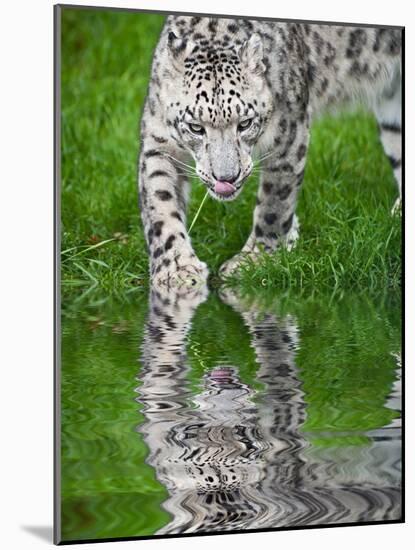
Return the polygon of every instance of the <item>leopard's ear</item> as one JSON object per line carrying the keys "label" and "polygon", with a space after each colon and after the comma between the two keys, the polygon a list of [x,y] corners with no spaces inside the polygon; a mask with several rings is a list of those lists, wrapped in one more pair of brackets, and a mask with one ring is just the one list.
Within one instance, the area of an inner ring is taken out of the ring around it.
{"label": "leopard's ear", "polygon": [[249,71],[255,74],[260,75],[266,71],[266,67],[263,61],[263,45],[262,40],[259,34],[254,33],[249,39],[244,42],[239,51],[239,56],[241,60],[247,67]]}
{"label": "leopard's ear", "polygon": [[168,52],[172,65],[177,69],[182,69],[184,61],[189,55],[195,46],[192,41],[186,39],[177,37],[173,31],[169,31],[167,38],[167,46]]}

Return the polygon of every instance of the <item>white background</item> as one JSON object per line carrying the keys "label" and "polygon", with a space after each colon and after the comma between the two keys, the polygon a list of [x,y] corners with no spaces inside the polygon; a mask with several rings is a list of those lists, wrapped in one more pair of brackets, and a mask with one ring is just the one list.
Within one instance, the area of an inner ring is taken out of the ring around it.
{"label": "white background", "polygon": [[[52,154],[53,148],[52,119],[52,0],[9,0],[1,6],[0,33],[0,104],[1,112],[0,247],[1,393],[1,483],[0,487],[1,517],[0,545],[7,549],[30,549],[51,545],[52,505],[52,394],[53,277],[52,264],[53,253]],[[415,88],[414,71],[415,18],[411,12],[411,2],[404,0],[347,0],[343,1],[301,0],[282,2],[262,0],[211,0],[198,4],[187,0],[91,1],[82,4],[220,13],[366,23],[406,25],[407,127],[407,262],[407,359],[406,363],[408,415],[407,442],[407,525],[397,525],[327,529],[183,539],[105,543],[104,548],[140,546],[149,550],[161,548],[172,550],[196,546],[201,550],[215,546],[218,550],[237,545],[318,549],[369,548],[375,550],[412,547],[410,536],[415,538],[414,519],[414,433],[411,414],[414,380],[412,371],[414,354],[411,340],[414,336],[413,293],[414,226],[410,215],[413,205]],[[100,548],[97,544],[83,547]]]}

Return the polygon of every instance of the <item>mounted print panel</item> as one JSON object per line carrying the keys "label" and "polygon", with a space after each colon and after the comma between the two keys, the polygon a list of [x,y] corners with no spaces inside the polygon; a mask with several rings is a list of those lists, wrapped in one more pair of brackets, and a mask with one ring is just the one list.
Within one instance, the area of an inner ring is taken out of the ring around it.
{"label": "mounted print panel", "polygon": [[117,540],[402,522],[401,424],[402,290],[402,132],[403,28],[238,17],[234,15],[180,14],[64,5],[55,7],[56,301],[55,544]]}

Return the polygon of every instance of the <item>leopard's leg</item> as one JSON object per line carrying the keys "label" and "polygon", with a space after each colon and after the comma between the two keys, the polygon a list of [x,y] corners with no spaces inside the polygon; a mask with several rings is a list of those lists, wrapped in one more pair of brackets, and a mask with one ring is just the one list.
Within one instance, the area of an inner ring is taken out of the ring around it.
{"label": "leopard's leg", "polygon": [[[253,229],[241,252],[223,264],[220,271],[221,275],[226,276],[235,271],[246,258],[255,259],[262,250],[269,253],[273,252],[280,246],[285,246],[290,250],[299,236],[299,223],[295,213],[298,194],[303,178],[309,139],[309,127],[307,122],[298,122],[293,119],[287,125],[287,137],[275,154],[268,157],[263,163],[254,216]],[[278,134],[275,140],[282,140]]]}
{"label": "leopard's leg", "polygon": [[176,430],[195,420],[191,416],[192,411],[187,412],[184,403],[187,395],[186,382],[190,365],[187,352],[188,333],[191,329],[193,317],[200,304],[205,301],[208,295],[208,288],[204,284],[183,295],[175,289],[168,289],[164,287],[151,287],[148,314],[141,346],[140,362],[141,367],[137,378],[139,382],[137,401],[142,405],[145,422],[140,421],[137,430],[143,437],[149,450],[147,461],[155,469],[158,477],[167,489],[175,493],[186,485],[180,475],[186,468],[179,468],[178,464],[184,452],[182,441],[174,437]]}
{"label": "leopard's leg", "polygon": [[401,102],[402,96],[400,74],[393,81],[391,86],[382,96],[378,101],[375,108],[375,112],[379,125],[380,137],[385,153],[390,161],[398,188],[399,195],[392,209],[392,213],[399,213],[401,206],[401,190],[402,168],[402,144],[401,121]]}
{"label": "leopard's leg", "polygon": [[[296,352],[299,342],[299,333],[296,319],[290,315],[279,316],[274,307],[270,307],[251,299],[247,300],[243,296],[233,289],[226,288],[220,290],[220,298],[241,315],[250,335],[250,344],[255,353],[258,369],[256,373],[256,379],[266,387],[268,392],[273,395],[272,406],[273,415],[266,414],[260,415],[259,420],[261,430],[269,444],[270,454],[274,451],[280,453],[284,446],[287,450],[287,464],[293,464],[294,457],[291,452],[294,447],[289,443],[301,443],[301,437],[298,431],[305,418],[305,407],[296,362]],[[282,445],[284,441],[289,445]]]}
{"label": "leopard's leg", "polygon": [[193,250],[189,236],[186,229],[186,209],[189,185],[187,180],[186,169],[181,163],[185,159],[183,151],[173,145],[168,137],[164,137],[160,128],[157,134],[149,134],[144,137],[142,142],[139,165],[139,193],[142,219],[150,256],[150,270],[151,284],[170,287],[190,287],[206,281],[208,272],[206,265],[197,258]]}

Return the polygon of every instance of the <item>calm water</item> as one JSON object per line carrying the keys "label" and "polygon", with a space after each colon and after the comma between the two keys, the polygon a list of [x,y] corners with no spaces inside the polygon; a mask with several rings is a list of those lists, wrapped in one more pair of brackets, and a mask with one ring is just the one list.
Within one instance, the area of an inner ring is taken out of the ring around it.
{"label": "calm water", "polygon": [[252,529],[370,521],[395,520],[401,518],[400,327],[399,299],[375,299],[353,295],[322,298],[281,297],[268,294],[246,299],[229,291],[209,294],[205,288],[186,296],[153,293],[148,297],[140,294],[128,301],[65,304],[62,327],[62,531],[64,540]]}

